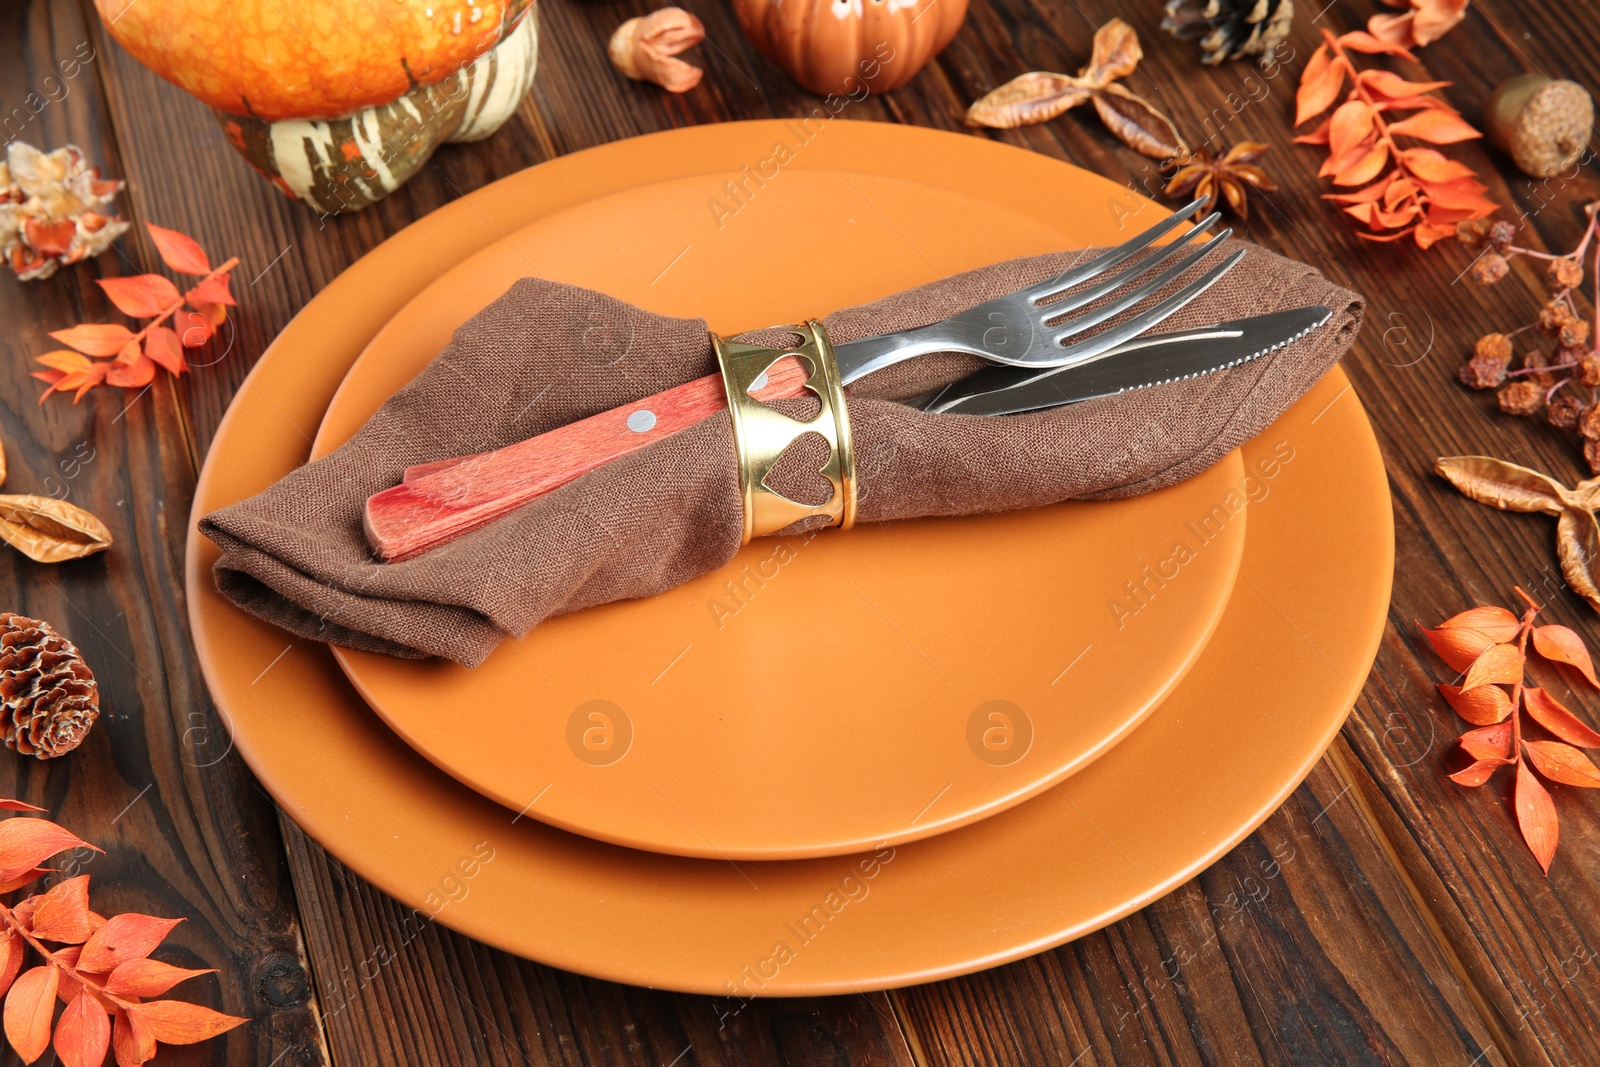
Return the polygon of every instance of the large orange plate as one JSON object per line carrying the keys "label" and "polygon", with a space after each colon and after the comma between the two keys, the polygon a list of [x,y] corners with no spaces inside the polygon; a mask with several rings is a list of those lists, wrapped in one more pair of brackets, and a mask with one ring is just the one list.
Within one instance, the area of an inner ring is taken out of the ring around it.
{"label": "large orange plate", "polygon": [[[479,669],[335,649],[348,677],[389,727],[456,778],[515,811],[600,840],[672,854],[739,860],[837,855],[947,832],[1029,798],[1102,754],[1160,703],[1201,651],[1229,597],[1247,532],[1241,462],[1233,454],[1204,474],[1165,491],[1117,503],[1075,504],[982,518],[867,525],[843,535],[755,540],[723,568],[662,595],[561,616],[503,645]],[[335,395],[312,452],[331,452],[435,356],[462,322],[533,270],[668,314],[705,316],[718,332],[803,319],[1013,255],[1118,242],[1137,228],[1040,198],[1023,213],[993,197],[859,171],[784,169],[737,218],[717,220],[706,207],[728,178],[717,172],[648,183],[553,212],[467,259],[414,298],[374,339]],[[1106,180],[1073,170],[1055,186],[1079,203],[1129,194]]]}
{"label": "large orange plate", "polygon": [[[1250,532],[1235,589],[1213,637],[1189,674],[1146,723],[1085,769],[1036,798],[974,825],[873,855],[740,864],[666,856],[608,845],[519,817],[447,776],[395,736],[368,710],[322,646],[291,640],[219,599],[211,584],[212,545],[191,535],[188,558],[191,617],[201,666],[240,751],[286,812],[349,867],[428,917],[512,952],[598,977],[687,991],[798,994],[857,991],[936,979],[1016,959],[1105,925],[1180,885],[1255,828],[1300,781],[1339,728],[1370,667],[1384,624],[1393,560],[1391,508],[1375,440],[1346,379],[1337,370],[1243,453],[1251,480]],[[654,179],[761,158],[786,123],[709,126],[632,140],[564,158],[476,191],[404,231],[350,269],[307,306],[255,368],[219,430],[196,493],[195,516],[260,490],[304,460],[314,431],[345,372],[383,324],[444,269],[551,210]],[[1076,172],[1062,164],[990,142],[918,129],[832,122],[796,164],[943,182],[1024,202],[1058,193]]]}

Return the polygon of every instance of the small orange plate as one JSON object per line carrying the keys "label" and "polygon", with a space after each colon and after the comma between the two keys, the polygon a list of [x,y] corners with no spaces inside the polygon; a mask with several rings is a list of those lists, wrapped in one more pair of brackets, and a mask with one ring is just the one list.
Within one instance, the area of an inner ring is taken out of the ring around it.
{"label": "small orange plate", "polygon": [[[1164,491],[1116,503],[1072,504],[983,518],[862,525],[846,534],[756,539],[724,568],[658,596],[561,616],[504,645],[479,669],[335,649],[351,681],[393,730],[454,777],[515,811],[600,840],[672,854],[741,860],[837,855],[941,833],[1021,802],[1091,762],[1152,711],[1194,661],[1224,610],[1245,541],[1247,498],[1236,453],[1198,477]],[[335,449],[442,349],[460,324],[528,273],[588,286],[663,313],[705,316],[719,332],[801,320],[1019,253],[1115,243],[1134,231],[1108,213],[1025,215],[969,193],[857,171],[797,170],[771,182],[738,218],[718,220],[707,208],[724,179],[716,173],[652,182],[552,213],[466,260],[415,297],[373,340],[338,390],[313,447],[314,456]],[[1126,199],[1127,192],[1084,174],[1079,183]],[[1165,214],[1147,209],[1140,228]]]}
{"label": "small orange plate", "polygon": [[[190,762],[212,764],[234,744],[287,814],[349,867],[428,919],[541,962],[609,979],[691,992],[749,995],[847,993],[949,977],[1028,955],[1109,924],[1189,879],[1255,828],[1301,780],[1339,728],[1371,665],[1384,625],[1394,557],[1388,489],[1373,434],[1343,374],[1336,371],[1245,450],[1250,532],[1233,595],[1211,640],[1186,678],[1145,723],[1090,766],[1034,799],[966,828],[873,854],[771,863],[692,860],[615,847],[522,818],[448,777],[389,731],[365,706],[322,645],[292,640],[220,599],[210,579],[215,547],[192,532],[186,557],[191,621],[200,663],[232,740],[195,730]],[[794,131],[786,122],[697,126],[577,153],[474,191],[390,239],[318,294],[258,362],[218,431],[196,492],[194,517],[257,492],[299,464],[336,388],[363,348],[408,301],[448,268],[545,214],[632,186],[713,169],[734,177]],[[834,120],[788,167],[867,172],[940,184],[1063,220],[1109,202],[1115,188],[1058,162],[970,136]]]}

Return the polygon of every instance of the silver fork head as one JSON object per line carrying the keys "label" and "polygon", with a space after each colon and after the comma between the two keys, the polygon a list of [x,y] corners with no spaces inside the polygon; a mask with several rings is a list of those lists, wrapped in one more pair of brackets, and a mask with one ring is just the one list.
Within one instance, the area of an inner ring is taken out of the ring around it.
{"label": "silver fork head", "polygon": [[[928,326],[865,338],[835,346],[841,374],[846,385],[872,372],[914,356],[939,352],[965,352],[998,363],[1020,366],[1056,367],[1088,362],[1165,320],[1229,271],[1244,256],[1242,252],[1211,268],[1177,292],[1110,329],[1067,347],[1066,339],[1109,320],[1159,291],[1214,251],[1232,232],[1226,229],[1140,285],[1132,283],[1171,260],[1215,225],[1220,216],[1214,212],[1169,243],[1103,281],[1076,292],[1069,292],[1127,261],[1203,209],[1210,198],[1201,198],[1123,244],[1033,286],[984,303]],[[1065,314],[1110,296],[1108,304],[1051,326]]]}

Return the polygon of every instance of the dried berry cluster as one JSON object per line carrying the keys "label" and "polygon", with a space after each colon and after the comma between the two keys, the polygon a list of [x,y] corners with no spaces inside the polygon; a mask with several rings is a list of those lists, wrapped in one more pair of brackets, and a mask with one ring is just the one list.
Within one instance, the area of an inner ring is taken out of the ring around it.
{"label": "dried berry cluster", "polygon": [[[1545,284],[1552,294],[1540,310],[1537,320],[1505,333],[1489,333],[1477,339],[1472,356],[1459,370],[1460,382],[1474,389],[1496,389],[1499,409],[1511,415],[1530,416],[1543,412],[1550,425],[1580,435],[1590,472],[1600,473],[1600,406],[1595,388],[1600,385],[1600,355],[1591,321],[1581,312],[1577,294],[1584,281],[1584,257],[1590,253],[1596,229],[1596,204],[1587,209],[1591,221],[1576,249],[1566,255],[1551,255],[1515,245],[1515,226],[1505,221],[1472,220],[1459,226],[1458,239],[1481,253],[1468,272],[1479,286],[1495,285],[1509,273],[1511,259],[1521,256],[1545,262]],[[1518,357],[1515,339],[1532,330],[1552,341],[1549,351],[1535,342]]]}

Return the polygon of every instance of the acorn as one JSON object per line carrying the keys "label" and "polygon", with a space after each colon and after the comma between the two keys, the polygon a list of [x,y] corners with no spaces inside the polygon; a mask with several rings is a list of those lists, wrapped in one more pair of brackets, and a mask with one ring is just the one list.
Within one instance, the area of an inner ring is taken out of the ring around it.
{"label": "acorn", "polygon": [[1492,93],[1485,107],[1484,122],[1489,141],[1510,155],[1519,169],[1534,178],[1550,178],[1571,166],[1587,148],[1594,121],[1594,107],[1589,93],[1577,83],[1530,73],[1509,78]]}

